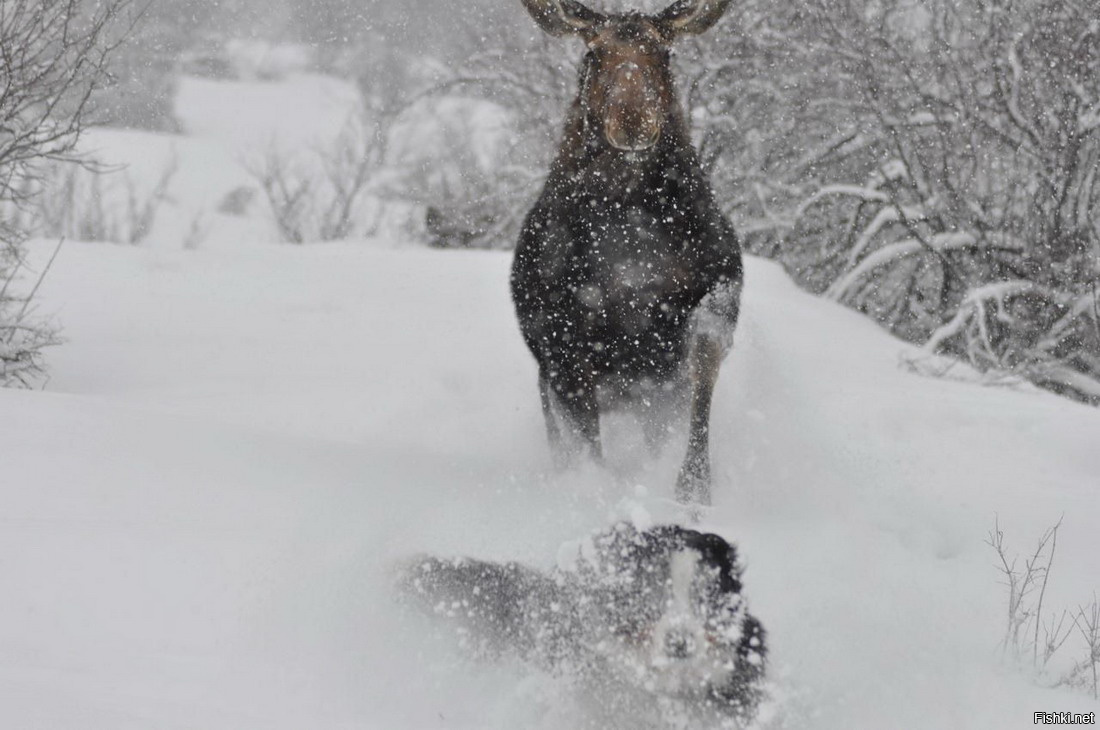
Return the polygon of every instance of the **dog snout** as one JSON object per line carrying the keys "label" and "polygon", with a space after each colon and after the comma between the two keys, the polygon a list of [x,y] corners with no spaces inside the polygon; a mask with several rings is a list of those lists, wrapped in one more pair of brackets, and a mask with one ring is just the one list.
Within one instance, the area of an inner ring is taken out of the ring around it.
{"label": "dog snout", "polygon": [[678,659],[686,659],[693,655],[695,651],[695,644],[694,637],[687,631],[676,629],[672,629],[665,634],[664,641],[664,650],[666,655],[671,658]]}

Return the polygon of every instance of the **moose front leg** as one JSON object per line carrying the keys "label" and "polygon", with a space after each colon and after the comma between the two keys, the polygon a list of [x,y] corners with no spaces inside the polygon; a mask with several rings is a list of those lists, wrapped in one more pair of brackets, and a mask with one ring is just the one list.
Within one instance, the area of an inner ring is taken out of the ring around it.
{"label": "moose front leg", "polygon": [[547,434],[548,441],[555,465],[560,469],[566,467],[570,460],[569,450],[563,438],[554,407],[555,396],[551,384],[550,379],[545,373],[540,371],[539,378],[539,388],[541,403]]}
{"label": "moose front leg", "polygon": [[712,335],[698,335],[693,343],[690,355],[690,430],[687,452],[678,477],[676,487],[676,498],[680,503],[711,504],[711,471],[709,449],[709,428],[710,412],[713,393],[723,355],[723,348]]}
{"label": "moose front leg", "polygon": [[[552,398],[556,397],[557,402],[560,407],[562,419],[573,437],[572,441],[575,445],[579,441],[580,448],[589,457],[598,462],[602,460],[602,449],[600,436],[599,411],[594,385],[582,379],[572,378],[551,383],[549,388],[544,389],[544,410]],[[574,454],[569,451],[556,423],[548,412],[547,421],[548,435],[553,448],[557,449],[560,456],[556,456],[559,462],[568,461]],[[556,440],[557,446],[553,446]]]}

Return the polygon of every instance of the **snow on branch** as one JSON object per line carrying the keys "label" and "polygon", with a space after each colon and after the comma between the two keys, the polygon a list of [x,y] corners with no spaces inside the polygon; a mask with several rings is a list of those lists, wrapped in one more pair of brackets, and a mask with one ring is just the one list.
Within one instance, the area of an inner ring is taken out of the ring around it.
{"label": "snow on branch", "polygon": [[877,269],[927,250],[930,245],[933,250],[940,252],[980,248],[984,246],[974,234],[967,232],[951,232],[931,235],[927,240],[907,239],[886,246],[869,255],[855,267],[831,285],[826,292],[827,297],[840,302],[855,293],[854,289],[858,283]]}
{"label": "snow on branch", "polygon": [[1100,380],[1089,370],[1085,329],[1093,314],[1086,306],[1085,296],[1075,300],[1063,292],[1025,279],[1015,279],[978,286],[968,291],[953,317],[933,332],[923,348],[930,353],[950,351],[982,371],[997,369],[1014,372],[1043,387],[1072,396],[1081,401],[1100,404]]}
{"label": "snow on branch", "polygon": [[927,351],[935,353],[949,339],[961,333],[972,318],[976,317],[980,321],[984,321],[986,309],[990,301],[1002,305],[1006,299],[1012,296],[1037,290],[1038,285],[1028,280],[1013,280],[993,283],[975,288],[969,291],[953,318],[934,332],[924,346]]}
{"label": "snow on branch", "polygon": [[876,235],[885,228],[894,223],[902,223],[923,219],[925,215],[923,208],[914,206],[890,206],[881,208],[871,221],[860,234],[848,255],[848,266],[855,266],[860,257],[868,248]]}
{"label": "snow on branch", "polygon": [[877,189],[857,185],[835,184],[824,186],[806,199],[796,210],[794,217],[795,221],[802,217],[808,209],[821,200],[830,196],[838,195],[856,197],[866,201],[873,201],[888,203],[892,200],[889,195]]}

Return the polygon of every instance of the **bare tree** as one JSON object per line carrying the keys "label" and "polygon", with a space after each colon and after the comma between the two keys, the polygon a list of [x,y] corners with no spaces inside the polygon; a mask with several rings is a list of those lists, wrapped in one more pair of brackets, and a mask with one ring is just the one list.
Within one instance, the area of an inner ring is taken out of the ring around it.
{"label": "bare tree", "polygon": [[15,278],[24,261],[21,249],[24,233],[20,212],[39,188],[35,181],[44,161],[74,159],[74,149],[84,125],[90,96],[106,82],[106,63],[134,19],[127,16],[130,0],[3,0],[0,4],[0,217],[0,383],[30,385],[42,372],[40,349],[56,340],[52,329],[29,318],[29,301],[37,287],[21,295]]}

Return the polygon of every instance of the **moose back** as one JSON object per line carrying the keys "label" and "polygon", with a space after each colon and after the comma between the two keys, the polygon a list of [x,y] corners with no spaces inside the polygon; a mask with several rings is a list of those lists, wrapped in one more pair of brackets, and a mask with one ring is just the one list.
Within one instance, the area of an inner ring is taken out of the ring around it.
{"label": "moose back", "polygon": [[558,460],[567,460],[580,451],[601,459],[600,412],[625,402],[642,408],[647,441],[655,445],[667,430],[657,407],[680,401],[689,413],[688,447],[677,479],[676,496],[682,502],[710,503],[711,476],[708,433],[713,389],[737,321],[743,274],[740,248],[733,229],[719,209],[690,140],[686,117],[674,90],[669,49],[678,37],[707,31],[721,16],[731,0],[680,0],[656,15],[599,13],[573,0],[522,0],[539,27],[555,36],[579,36],[586,45],[577,96],[569,111],[561,144],[539,199],[527,215],[516,250],[511,277],[512,295],[524,340],[538,363],[540,392],[549,440]]}

